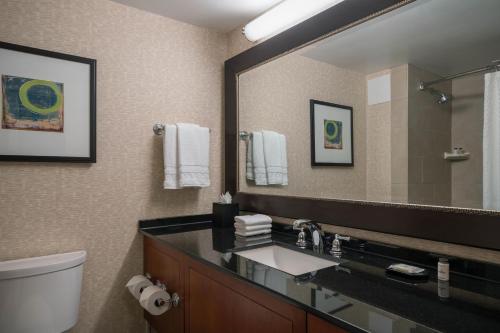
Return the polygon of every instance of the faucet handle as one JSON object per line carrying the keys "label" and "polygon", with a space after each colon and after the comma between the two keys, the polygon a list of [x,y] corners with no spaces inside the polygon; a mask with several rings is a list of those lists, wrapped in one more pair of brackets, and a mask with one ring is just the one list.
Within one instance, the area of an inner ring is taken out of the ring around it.
{"label": "faucet handle", "polygon": [[298,219],[293,222],[293,230],[303,230],[303,224],[305,224],[311,222],[311,220],[305,219]]}
{"label": "faucet handle", "polygon": [[337,234],[335,234],[335,238],[332,243],[332,247],[329,253],[338,258],[342,255],[341,242],[342,240],[347,241],[351,240],[349,236],[344,236]]}
{"label": "faucet handle", "polygon": [[296,245],[300,247],[301,248],[306,248],[307,244],[305,237],[306,237],[304,230],[301,230],[298,235],[298,239],[296,243]]}

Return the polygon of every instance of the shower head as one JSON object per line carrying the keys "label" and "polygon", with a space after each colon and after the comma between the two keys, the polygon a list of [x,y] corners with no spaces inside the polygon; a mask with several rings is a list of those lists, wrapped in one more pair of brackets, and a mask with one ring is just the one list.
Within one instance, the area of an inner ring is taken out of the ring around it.
{"label": "shower head", "polygon": [[437,103],[440,104],[445,104],[449,102],[452,98],[452,96],[443,92],[432,87],[430,87],[423,82],[419,82],[418,90],[421,91],[427,91],[431,94],[438,97]]}
{"label": "shower head", "polygon": [[444,104],[450,101],[451,97],[450,96],[446,94],[441,92],[440,94],[439,92],[439,98],[437,102],[439,104]]}

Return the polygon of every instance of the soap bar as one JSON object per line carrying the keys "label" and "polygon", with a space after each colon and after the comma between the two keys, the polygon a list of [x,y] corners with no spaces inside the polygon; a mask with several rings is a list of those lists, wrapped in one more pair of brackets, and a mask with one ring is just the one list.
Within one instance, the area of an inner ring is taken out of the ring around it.
{"label": "soap bar", "polygon": [[387,268],[388,271],[391,271],[403,274],[410,276],[421,275],[425,272],[425,269],[418,267],[400,263],[396,264],[393,264],[388,267]]}

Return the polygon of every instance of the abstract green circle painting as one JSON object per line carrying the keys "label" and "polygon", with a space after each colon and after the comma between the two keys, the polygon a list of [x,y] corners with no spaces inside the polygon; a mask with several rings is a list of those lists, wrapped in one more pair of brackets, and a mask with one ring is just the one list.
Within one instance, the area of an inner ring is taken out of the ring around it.
{"label": "abstract green circle painting", "polygon": [[342,121],[330,120],[324,119],[324,131],[325,149],[342,149]]}
{"label": "abstract green circle painting", "polygon": [[96,163],[96,60],[79,56],[8,43],[0,41],[0,161],[63,162]]}
{"label": "abstract green circle painting", "polygon": [[[19,89],[19,97],[22,105],[30,111],[39,114],[44,115],[48,115],[49,113],[56,112],[60,109],[62,102],[62,94],[60,89],[56,83],[48,81],[38,80],[31,80],[24,83]],[[34,89],[35,91],[34,95],[39,98],[42,97],[42,100],[38,102],[38,105],[36,101],[32,102],[33,97],[28,95],[30,95]],[[44,107],[38,106],[41,104],[46,103],[49,102],[49,107]],[[53,102],[50,95],[51,93],[55,94],[56,99]],[[44,92],[42,88],[48,88],[49,92]]]}
{"label": "abstract green circle painting", "polygon": [[10,129],[42,131],[63,132],[64,124],[64,88],[62,83],[43,80],[26,78],[6,75],[2,75],[2,86],[4,109],[5,110],[2,121],[2,128]]}
{"label": "abstract green circle painting", "polygon": [[354,154],[353,143],[353,107],[311,99],[310,104],[311,134],[311,166],[354,166],[353,156]]}

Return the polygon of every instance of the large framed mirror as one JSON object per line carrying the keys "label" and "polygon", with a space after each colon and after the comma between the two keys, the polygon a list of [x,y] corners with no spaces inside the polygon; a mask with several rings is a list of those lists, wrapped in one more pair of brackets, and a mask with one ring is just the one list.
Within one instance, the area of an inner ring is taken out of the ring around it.
{"label": "large framed mirror", "polygon": [[226,145],[225,160],[226,188],[235,193],[243,208],[291,218],[312,218],[322,222],[376,231],[495,249],[500,249],[496,235],[500,232],[500,50],[499,1],[437,0],[394,1],[345,0],[316,16],[250,49],[226,62]]}

